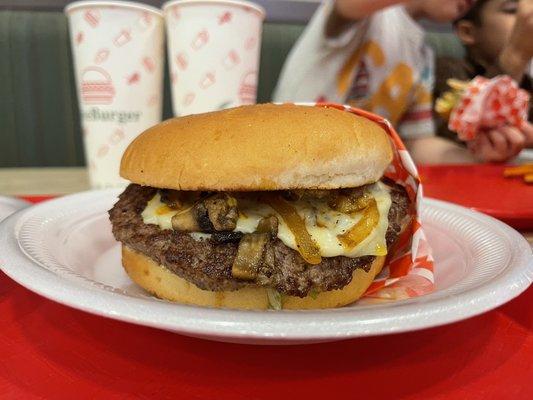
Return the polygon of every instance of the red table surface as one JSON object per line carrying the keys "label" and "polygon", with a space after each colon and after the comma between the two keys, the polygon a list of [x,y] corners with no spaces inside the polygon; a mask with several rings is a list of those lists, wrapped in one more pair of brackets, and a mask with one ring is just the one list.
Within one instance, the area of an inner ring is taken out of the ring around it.
{"label": "red table surface", "polygon": [[427,196],[456,203],[486,213],[507,223],[517,229],[533,230],[533,184],[527,184],[520,178],[504,178],[503,173],[507,166],[501,165],[441,165],[437,166],[421,166],[419,171],[424,188],[424,194]]}
{"label": "red table surface", "polygon": [[529,289],[518,298],[492,312],[451,325],[410,333],[314,345],[281,347],[226,344],[190,338],[172,333],[98,317],[57,304],[27,290],[0,273],[0,399],[58,398],[63,399],[185,398],[220,399],[334,398],[338,394],[347,393],[353,398],[361,396],[374,399],[533,399],[533,289]]}
{"label": "red table surface", "polygon": [[181,398],[220,399],[334,398],[338,395],[384,399],[533,399],[533,287],[515,299],[493,311],[455,324],[408,333],[304,346],[251,346],[211,342],[94,316],[47,300],[27,290],[4,275],[0,276],[0,399],[31,399],[35,398],[68,399]]}

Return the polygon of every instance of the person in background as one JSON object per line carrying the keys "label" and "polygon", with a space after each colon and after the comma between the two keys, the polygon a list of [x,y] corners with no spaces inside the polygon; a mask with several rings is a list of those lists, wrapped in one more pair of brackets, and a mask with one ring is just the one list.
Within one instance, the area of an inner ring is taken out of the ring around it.
{"label": "person in background", "polygon": [[438,22],[450,22],[467,12],[472,0],[410,0],[400,5],[398,0],[337,0],[325,2],[317,11],[292,50],[283,68],[274,96],[274,101],[326,101],[349,104],[381,115],[389,120],[397,129],[416,162],[421,163],[443,163],[472,162],[476,159],[466,148],[436,135],[432,112],[432,94],[434,83],[434,57],[432,51],[426,43],[424,30],[416,21],[423,18]]}
{"label": "person in background", "polygon": [[[479,75],[489,78],[502,74],[510,75],[520,86],[531,94],[533,89],[533,81],[531,75],[531,59],[533,55],[533,0],[477,0],[466,14],[457,19],[454,24],[455,31],[465,48],[465,57],[461,60],[445,57],[437,59],[434,98],[438,98],[449,88],[446,82],[451,78],[468,81]],[[529,123],[522,129],[506,127],[479,135],[468,145],[480,159],[488,161],[503,161],[517,154],[523,146],[533,147],[532,102],[530,102]],[[446,122],[436,114],[437,131],[439,136],[457,140],[455,133],[449,131]]]}

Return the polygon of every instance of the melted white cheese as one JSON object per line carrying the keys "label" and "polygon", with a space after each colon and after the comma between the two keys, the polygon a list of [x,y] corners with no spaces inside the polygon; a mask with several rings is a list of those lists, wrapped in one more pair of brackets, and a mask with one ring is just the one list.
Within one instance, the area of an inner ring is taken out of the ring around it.
{"label": "melted white cheese", "polygon": [[147,204],[141,215],[145,224],[153,224],[158,225],[162,229],[172,229],[171,219],[179,211],[173,210],[163,203],[161,200],[160,194],[156,192],[156,194]]}
{"label": "melted white cheese", "polygon": [[[355,225],[361,219],[361,212],[349,215],[330,209],[325,200],[303,200],[291,202],[305,222],[308,232],[319,247],[321,255],[325,257],[345,256],[350,257],[359,257],[367,255],[387,255],[385,236],[388,226],[388,214],[391,203],[391,198],[386,186],[379,182],[370,187],[369,191],[376,201],[380,217],[377,225],[370,234],[359,244],[352,248],[346,248],[337,238]],[[235,231],[246,233],[251,233],[255,231],[260,219],[266,216],[273,215],[279,216],[278,238],[287,246],[293,249],[297,249],[294,236],[283,220],[271,207],[266,204],[242,197],[237,197],[238,205],[240,214]],[[178,212],[169,208],[161,202],[160,195],[156,194],[153,199],[149,201],[141,215],[145,224],[157,224],[163,229],[172,229],[171,219]],[[190,234],[197,240],[201,240],[209,235],[198,233]]]}

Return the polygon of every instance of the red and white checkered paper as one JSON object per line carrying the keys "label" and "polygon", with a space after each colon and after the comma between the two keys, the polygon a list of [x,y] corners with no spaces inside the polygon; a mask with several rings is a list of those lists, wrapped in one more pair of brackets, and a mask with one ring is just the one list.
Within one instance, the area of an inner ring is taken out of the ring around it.
{"label": "red and white checkered paper", "polygon": [[389,250],[385,267],[382,272],[374,281],[365,293],[366,301],[371,297],[373,301],[380,300],[397,300],[415,297],[429,293],[434,290],[434,266],[431,249],[424,233],[420,219],[420,207],[422,199],[422,189],[418,173],[414,163],[398,134],[387,120],[372,113],[345,105],[326,103],[312,103],[316,106],[334,108],[367,118],[379,124],[388,134],[393,145],[393,161],[385,172],[385,176],[405,188],[411,202],[410,212],[412,217],[410,225],[404,231],[393,248]]}
{"label": "red and white checkered paper", "polygon": [[502,75],[491,79],[478,76],[471,81],[463,93],[459,102],[454,108],[451,113],[448,126],[450,130],[456,132],[461,140],[466,141],[474,139],[478,132],[507,126],[521,128],[526,121],[529,107],[529,95],[527,91],[520,89],[514,80],[508,76]]}

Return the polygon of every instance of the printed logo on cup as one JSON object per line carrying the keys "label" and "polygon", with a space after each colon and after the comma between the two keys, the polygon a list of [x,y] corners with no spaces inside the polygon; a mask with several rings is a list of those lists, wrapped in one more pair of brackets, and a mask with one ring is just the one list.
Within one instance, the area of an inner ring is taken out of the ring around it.
{"label": "printed logo on cup", "polygon": [[87,104],[112,104],[115,94],[115,89],[109,73],[102,68],[95,66],[84,68],[81,79],[81,97],[83,102]]}
{"label": "printed logo on cup", "polygon": [[82,115],[84,121],[89,122],[102,122],[118,124],[124,126],[129,124],[138,122],[143,115],[143,112],[139,111],[111,110],[95,106],[91,106],[83,110]]}

